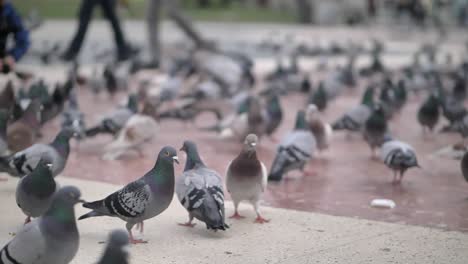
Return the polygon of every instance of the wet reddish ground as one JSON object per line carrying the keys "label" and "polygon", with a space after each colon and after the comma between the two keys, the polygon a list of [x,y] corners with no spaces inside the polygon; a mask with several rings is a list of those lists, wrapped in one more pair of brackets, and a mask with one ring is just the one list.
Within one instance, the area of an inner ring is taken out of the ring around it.
{"label": "wet reddish ground", "polygon": [[[395,137],[408,142],[416,148],[422,169],[413,169],[408,171],[401,186],[392,185],[392,173],[380,162],[370,160],[370,151],[359,135],[348,140],[342,132],[335,135],[330,149],[312,161],[309,166],[315,171],[316,175],[270,184],[264,197],[265,203],[270,206],[342,216],[355,217],[383,221],[413,224],[468,232],[468,183],[464,182],[459,166],[459,161],[432,157],[432,152],[459,140],[458,135],[440,134],[424,137],[416,119],[416,112],[422,99],[412,98],[400,114],[390,124],[391,132]],[[123,184],[138,178],[153,166],[157,154],[162,146],[171,145],[179,149],[186,138],[198,143],[202,157],[206,164],[215,169],[223,175],[229,161],[237,155],[241,147],[238,142],[218,139],[215,134],[197,131],[196,127],[173,120],[165,120],[160,123],[160,129],[152,143],[148,144],[144,149],[145,157],[127,156],[123,160],[107,161],[101,159],[102,147],[113,139],[107,136],[101,136],[82,142],[79,147],[73,142],[73,151],[64,173],[65,176]],[[106,98],[95,99],[88,90],[82,87],[79,94],[80,103],[86,115],[88,125],[92,125],[104,113],[112,109],[113,104]],[[304,105],[306,98],[302,95],[292,95],[282,99],[282,104],[287,116],[275,136],[279,138],[291,129],[296,110]],[[326,120],[332,121],[350,107],[359,101],[361,91],[348,91],[331,104],[324,115]],[[269,168],[275,153],[276,145],[266,138],[260,143],[259,156]],[[378,209],[370,207],[371,199],[382,198],[395,200],[397,207],[391,210]],[[56,132],[60,123],[59,119],[47,125],[44,141],[50,139]],[[186,158],[183,154],[178,154],[182,164],[176,167],[179,176]],[[207,124],[213,119],[209,116],[201,116],[197,121]]]}

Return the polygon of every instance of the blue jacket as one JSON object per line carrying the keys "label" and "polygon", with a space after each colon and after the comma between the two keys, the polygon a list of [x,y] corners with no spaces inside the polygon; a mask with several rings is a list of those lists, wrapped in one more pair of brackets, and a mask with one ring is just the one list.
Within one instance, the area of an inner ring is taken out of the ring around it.
{"label": "blue jacket", "polygon": [[[13,6],[10,2],[5,2],[3,6],[4,7],[0,7],[0,58],[10,55],[17,61],[26,53],[30,45],[29,37],[29,33],[24,27],[21,19],[19,15],[16,11]],[[11,49],[7,50],[7,39],[12,33],[14,37],[14,45]]]}

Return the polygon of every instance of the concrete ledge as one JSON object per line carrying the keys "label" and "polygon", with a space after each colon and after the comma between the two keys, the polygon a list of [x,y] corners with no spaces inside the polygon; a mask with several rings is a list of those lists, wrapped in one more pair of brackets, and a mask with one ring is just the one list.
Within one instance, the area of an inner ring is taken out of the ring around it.
{"label": "concrete ledge", "polygon": [[[439,263],[463,264],[468,263],[468,234],[456,232],[447,232],[427,228],[378,222],[280,209],[263,208],[264,215],[272,220],[269,224],[261,225],[253,224],[254,214],[249,205],[242,205],[240,212],[248,218],[240,221],[227,220],[231,227],[229,231],[215,233],[208,231],[199,222],[193,229],[176,226],[177,222],[187,221],[187,214],[175,198],[170,208],[159,216],[145,222],[145,233],[143,237],[150,242],[145,245],[132,246],[130,250],[132,264],[147,263],[295,263]],[[72,263],[78,264],[95,263],[105,245],[97,243],[105,240],[110,230],[119,228],[124,229],[124,223],[118,219],[103,217],[78,222],[81,236],[80,250]],[[0,219],[0,247],[12,238],[8,233],[15,232],[21,227],[24,217],[14,201],[14,196],[17,180],[9,178],[8,182],[0,182],[0,198],[2,205],[2,215]],[[115,185],[58,177],[60,185],[74,185],[80,188],[85,200],[99,199],[117,189]],[[227,215],[232,214],[232,204],[227,202]],[[77,216],[87,212],[82,208],[77,206]]]}

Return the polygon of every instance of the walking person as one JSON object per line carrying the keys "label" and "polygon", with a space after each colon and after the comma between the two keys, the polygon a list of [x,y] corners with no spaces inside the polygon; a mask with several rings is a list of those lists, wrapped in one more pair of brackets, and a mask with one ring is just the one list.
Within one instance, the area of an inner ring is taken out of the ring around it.
{"label": "walking person", "polygon": [[125,40],[121,27],[118,16],[116,12],[117,4],[117,0],[82,0],[78,16],[79,21],[77,30],[66,52],[62,55],[62,59],[66,61],[71,61],[75,59],[79,53],[83,43],[90,22],[92,18],[93,9],[98,5],[100,5],[104,16],[110,23],[114,32],[114,37],[117,48],[117,61],[123,61],[128,59],[135,53]]}

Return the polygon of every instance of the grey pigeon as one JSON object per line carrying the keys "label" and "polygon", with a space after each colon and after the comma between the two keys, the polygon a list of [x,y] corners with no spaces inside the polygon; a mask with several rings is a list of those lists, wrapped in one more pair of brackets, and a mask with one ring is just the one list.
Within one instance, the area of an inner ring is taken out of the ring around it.
{"label": "grey pigeon", "polygon": [[125,247],[129,244],[129,240],[128,233],[123,230],[115,230],[110,233],[106,248],[98,264],[128,264],[128,253]]}
{"label": "grey pigeon", "polygon": [[69,129],[62,129],[50,144],[37,143],[26,149],[16,153],[8,157],[0,157],[0,171],[6,172],[11,175],[21,177],[32,172],[39,162],[42,159],[52,164],[51,170],[54,177],[62,172],[66,165],[70,151],[70,145],[69,141],[74,132]]}
{"label": "grey pigeon", "polygon": [[116,110],[108,114],[95,126],[91,128],[86,131],[86,136],[90,137],[95,136],[102,133],[109,134],[116,136],[131,116],[135,114],[138,110],[138,100],[136,94],[131,94],[128,99],[128,102],[126,107],[116,109]]}
{"label": "grey pigeon", "polygon": [[146,243],[146,241],[134,238],[131,230],[135,224],[139,224],[143,233],[143,221],[154,217],[158,215],[168,208],[172,200],[174,192],[174,167],[173,163],[178,161],[176,150],[171,147],[164,147],[159,153],[154,167],[139,179],[126,185],[126,186],[103,199],[93,202],[82,204],[86,208],[92,209],[92,211],[80,217],[79,220],[85,219],[90,217],[105,216],[117,217],[127,222],[126,227],[132,244],[142,243]]}
{"label": "grey pigeon", "polygon": [[22,150],[33,145],[36,141],[41,124],[41,114],[42,108],[41,104],[38,99],[31,100],[31,102],[18,120],[8,125],[7,132],[7,139],[9,150],[13,152],[17,152]]}
{"label": "grey pigeon", "polygon": [[259,210],[259,203],[262,195],[265,191],[267,186],[267,179],[268,175],[266,167],[257,157],[256,146],[258,143],[258,137],[254,134],[249,134],[245,139],[243,148],[240,153],[228,166],[226,174],[226,185],[227,189],[230,194],[235,206],[235,213],[230,217],[238,219],[243,218],[238,212],[238,206],[241,201],[246,200],[250,202],[254,207],[257,217],[255,221],[257,223],[264,223],[269,221],[262,217]]}
{"label": "grey pigeon", "polygon": [[205,223],[207,228],[215,231],[220,230],[224,230],[229,227],[225,222],[224,196],[222,180],[217,172],[205,166],[200,157],[195,143],[189,141],[185,141],[181,150],[186,152],[187,158],[183,174],[178,179],[176,185],[176,193],[181,203],[187,210],[189,214],[189,221],[185,224],[180,225],[193,227],[192,220],[195,218]]}
{"label": "grey pigeon", "polygon": [[83,139],[86,135],[86,127],[85,123],[84,116],[79,107],[78,100],[76,94],[72,91],[69,98],[68,104],[63,113],[62,128],[68,127],[72,129],[75,134],[77,139]]}
{"label": "grey pigeon", "polygon": [[0,263],[11,264],[65,264],[70,263],[78,251],[79,245],[79,235],[75,218],[74,205],[78,203],[83,202],[80,198],[81,194],[78,188],[72,186],[68,186],[60,189],[54,196],[51,206],[44,215],[24,226],[9,243],[8,242],[0,252]]}
{"label": "grey pigeon", "polygon": [[287,134],[282,140],[278,146],[276,156],[272,164],[268,180],[273,181],[280,181],[285,174],[298,169],[303,170],[309,160],[313,157],[316,147],[316,140],[314,136],[310,131],[307,126],[305,118],[305,112],[301,110],[297,114],[295,127],[293,131]]}
{"label": "grey pigeon", "polygon": [[364,124],[370,116],[372,111],[374,91],[373,87],[368,87],[366,91],[363,96],[363,98],[360,105],[358,105],[351,109],[347,112],[340,118],[332,124],[333,130],[347,130],[352,132],[356,132],[361,130]]}
{"label": "grey pigeon", "polygon": [[[388,167],[394,171],[394,177],[393,182],[398,184],[400,184],[405,172],[410,168],[415,167],[419,167],[417,159],[416,154],[412,146],[404,142],[396,140],[390,140],[382,145],[381,154],[381,159]],[[399,172],[399,177],[397,176]]]}
{"label": "grey pigeon", "polygon": [[27,217],[25,223],[30,222],[31,217],[39,217],[48,210],[52,201],[55,191],[56,193],[57,185],[49,168],[53,165],[42,159],[41,159],[36,167],[33,171],[19,180],[16,190],[16,203]]}

